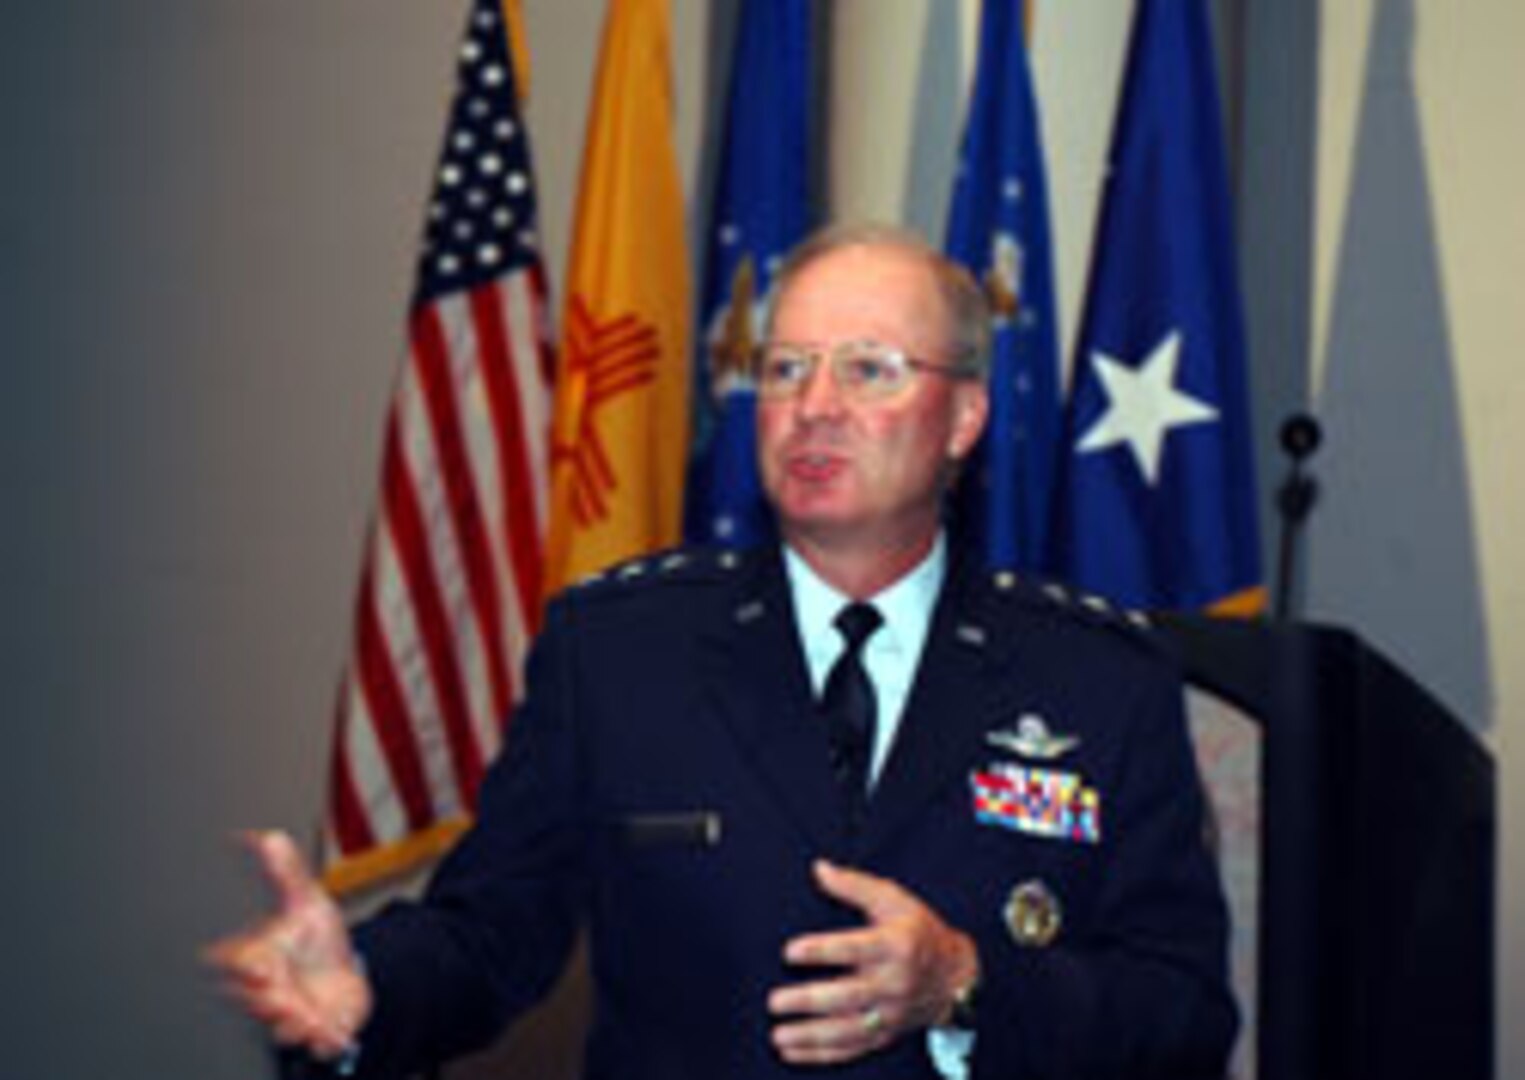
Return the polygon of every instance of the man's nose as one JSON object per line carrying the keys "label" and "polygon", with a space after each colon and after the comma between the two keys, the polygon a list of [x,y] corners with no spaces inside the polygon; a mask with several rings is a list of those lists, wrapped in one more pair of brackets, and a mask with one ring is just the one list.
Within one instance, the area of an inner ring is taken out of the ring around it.
{"label": "man's nose", "polygon": [[802,418],[829,418],[840,413],[844,405],[844,397],[829,357],[822,356],[809,375],[799,392],[798,409]]}

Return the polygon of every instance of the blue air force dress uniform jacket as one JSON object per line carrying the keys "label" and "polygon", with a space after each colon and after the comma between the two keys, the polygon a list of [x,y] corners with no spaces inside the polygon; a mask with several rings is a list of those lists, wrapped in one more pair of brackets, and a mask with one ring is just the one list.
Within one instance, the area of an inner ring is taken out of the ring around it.
{"label": "blue air force dress uniform jacket", "polygon": [[548,990],[564,966],[579,926],[589,929],[596,1003],[583,1066],[589,1080],[833,1077],[935,1078],[922,1032],[839,1069],[788,1067],[770,1046],[769,989],[822,972],[790,971],[781,954],[789,937],[858,921],[814,886],[810,863],[823,856],[900,882],[977,940],[983,971],[970,1075],[978,1079],[1220,1076],[1237,1021],[1226,987],[1226,912],[1205,840],[1201,789],[1189,750],[1177,677],[1140,635],[1117,621],[953,560],[896,740],[860,828],[849,831],[828,764],[779,554],[684,551],[629,565],[556,601],[530,661],[528,694],[483,790],[478,822],[441,868],[422,903],[396,905],[356,931],[379,1001],[361,1040],[360,1073],[393,1076],[481,1045]]}

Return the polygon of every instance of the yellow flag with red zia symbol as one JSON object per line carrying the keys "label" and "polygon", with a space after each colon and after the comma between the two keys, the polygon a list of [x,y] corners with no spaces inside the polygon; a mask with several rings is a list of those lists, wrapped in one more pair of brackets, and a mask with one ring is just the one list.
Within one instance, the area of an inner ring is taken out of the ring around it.
{"label": "yellow flag with red zia symbol", "polygon": [[676,542],[680,534],[684,472],[689,436],[689,284],[683,198],[672,135],[672,100],[667,0],[610,0],[584,151],[556,382],[552,447],[552,498],[546,556],[546,595],[604,566]]}

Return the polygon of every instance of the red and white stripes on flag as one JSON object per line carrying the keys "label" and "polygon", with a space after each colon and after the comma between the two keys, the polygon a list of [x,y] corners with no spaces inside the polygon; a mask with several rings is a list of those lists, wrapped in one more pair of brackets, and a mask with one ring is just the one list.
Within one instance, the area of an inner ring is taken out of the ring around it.
{"label": "red and white stripes on flag", "polygon": [[352,650],[339,693],[325,828],[325,881],[338,892],[399,872],[443,851],[470,820],[484,768],[498,750],[540,610],[552,361],[547,298],[535,231],[535,204],[528,142],[520,120],[502,10],[497,0],[475,0],[461,54],[458,87],[436,179],[409,325],[409,351],[392,398],[385,434],[380,497],[367,543],[355,613]]}

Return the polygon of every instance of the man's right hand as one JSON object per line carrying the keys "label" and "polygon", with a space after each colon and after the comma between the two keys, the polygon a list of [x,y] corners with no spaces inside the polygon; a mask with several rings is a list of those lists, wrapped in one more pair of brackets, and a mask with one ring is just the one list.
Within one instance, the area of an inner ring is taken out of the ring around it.
{"label": "man's right hand", "polygon": [[228,992],[254,1017],[265,1024],[279,1045],[302,1047],[320,1059],[333,1059],[349,1049],[373,1007],[372,991],[352,943],[340,909],[313,876],[292,839],[283,832],[250,833],[248,841],[265,874],[278,894],[276,913],[241,932],[215,942],[205,950],[206,961],[223,975]]}

